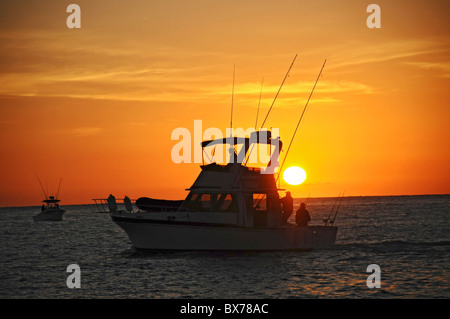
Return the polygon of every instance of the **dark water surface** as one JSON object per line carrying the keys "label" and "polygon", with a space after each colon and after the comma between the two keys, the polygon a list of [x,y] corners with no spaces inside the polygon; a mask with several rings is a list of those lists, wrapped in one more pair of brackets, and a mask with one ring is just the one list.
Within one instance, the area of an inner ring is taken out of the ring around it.
{"label": "dark water surface", "polygon": [[[134,252],[125,233],[112,222],[108,214],[95,213],[95,207],[90,205],[65,206],[66,213],[62,222],[34,222],[32,217],[40,211],[38,207],[0,208],[0,298],[230,298],[234,299],[259,298],[450,298],[449,276],[450,264],[450,195],[435,196],[363,197],[343,198],[336,223],[339,227],[336,245],[310,252],[250,252],[240,253],[206,252],[146,253]],[[308,199],[308,207],[315,224],[323,224],[322,219],[328,216],[337,199]],[[81,270],[81,289],[69,289],[65,283],[70,274],[66,270],[69,264],[78,264]],[[369,289],[366,284],[369,264],[378,264],[381,270],[381,288]]]}

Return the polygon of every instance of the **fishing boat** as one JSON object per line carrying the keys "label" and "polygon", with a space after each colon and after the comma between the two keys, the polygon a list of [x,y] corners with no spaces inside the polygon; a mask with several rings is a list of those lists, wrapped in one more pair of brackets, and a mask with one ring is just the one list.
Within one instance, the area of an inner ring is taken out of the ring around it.
{"label": "fishing boat", "polygon": [[[279,137],[272,137],[272,131],[262,129],[272,108],[273,102],[259,131],[254,131],[247,137],[234,136],[202,142],[202,156],[204,148],[218,145],[229,150],[229,158],[226,164],[211,163],[201,165],[201,172],[191,187],[185,190],[190,191],[183,201],[164,200],[142,197],[135,201],[139,211],[117,210],[114,201],[109,202],[111,219],[124,230],[135,248],[146,250],[204,250],[245,251],[309,250],[333,244],[336,240],[337,230],[333,220],[322,225],[295,225],[288,222],[290,212],[284,210],[277,186],[279,175],[275,171],[278,166],[278,158],[283,145]],[[250,158],[251,151],[256,144],[271,148],[270,159],[266,167],[248,167],[246,158]],[[302,118],[325,64],[324,63],[301,115],[279,171],[281,171]],[[287,77],[297,55],[296,55],[281,85],[280,90]],[[232,111],[230,125],[232,129]]]}
{"label": "fishing boat", "polygon": [[45,200],[42,201],[41,212],[37,215],[33,217],[33,220],[37,222],[40,221],[61,221],[64,213],[66,213],[64,209],[60,208],[59,204],[60,200],[58,198],[59,193],[62,179],[60,179],[57,192],[55,196],[47,196],[47,193],[43,186],[42,182],[40,180],[38,176],[37,179],[40,185],[42,190],[45,197]]}
{"label": "fishing boat", "polygon": [[[164,200],[142,197],[136,200],[137,212],[110,209],[111,219],[124,230],[135,248],[145,250],[206,250],[247,251],[298,250],[309,250],[333,244],[336,238],[337,226],[329,225],[299,226],[286,222],[283,217],[283,210],[276,182],[275,174],[262,170],[266,168],[250,167],[240,162],[231,162],[223,166],[214,162],[206,165],[201,165],[201,172],[191,187],[186,190],[190,192],[183,201]],[[203,142],[202,147],[222,144],[231,144],[231,148],[241,143],[241,150],[247,154],[252,140],[258,143],[264,142],[257,135],[256,139],[246,138],[219,139]],[[282,142],[277,138],[271,138],[269,130],[269,137],[266,143],[281,151]],[[278,152],[274,151],[270,163],[278,160],[274,157]]]}
{"label": "fishing boat", "polygon": [[41,202],[43,202],[43,205],[41,207],[41,212],[37,215],[33,217],[33,220],[37,222],[38,221],[61,221],[64,213],[65,213],[65,210],[59,207],[59,204],[60,200],[55,198],[54,196],[50,196]]}

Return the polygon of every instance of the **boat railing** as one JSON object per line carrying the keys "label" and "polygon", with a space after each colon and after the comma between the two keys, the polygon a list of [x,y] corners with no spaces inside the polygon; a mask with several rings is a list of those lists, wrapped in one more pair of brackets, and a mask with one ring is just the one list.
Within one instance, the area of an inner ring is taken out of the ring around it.
{"label": "boat railing", "polygon": [[[126,197],[122,199],[121,198],[115,199],[114,198],[115,203],[117,206],[117,210],[121,210],[129,212],[135,212],[135,210],[132,206],[132,205],[135,201]],[[109,207],[108,198],[95,198],[91,200],[93,200],[96,207],[96,213],[108,213],[111,211]],[[119,201],[118,203],[116,202]]]}
{"label": "boat railing", "polygon": [[[174,206],[160,205],[154,205],[150,204],[140,207],[142,208],[136,207],[136,211],[133,206],[131,209],[125,204],[126,198],[121,199],[119,197],[116,201],[117,207],[117,211],[121,210],[131,212],[185,212],[183,213],[195,212],[196,210],[191,208],[185,207]],[[96,213],[108,213],[111,211],[109,208],[108,198],[95,198],[91,200],[93,200],[96,207]],[[136,200],[131,200],[135,205]]]}

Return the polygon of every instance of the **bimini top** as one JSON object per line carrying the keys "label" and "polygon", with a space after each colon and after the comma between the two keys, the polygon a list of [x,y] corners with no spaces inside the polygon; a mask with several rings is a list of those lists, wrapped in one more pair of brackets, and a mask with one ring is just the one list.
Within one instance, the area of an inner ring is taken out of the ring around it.
{"label": "bimini top", "polygon": [[42,202],[49,203],[56,203],[61,201],[59,199],[55,199],[55,197],[53,196],[49,196],[49,198],[42,201]]}
{"label": "bimini top", "polygon": [[235,163],[244,163],[245,159],[249,154],[250,144],[263,144],[270,145],[274,146],[274,151],[270,159],[269,164],[278,162],[279,155],[281,151],[282,147],[282,143],[279,137],[272,138],[271,131],[255,131],[250,134],[250,137],[229,137],[212,140],[204,141],[200,144],[202,148],[223,144],[233,145],[239,145],[243,144],[243,146],[237,155],[231,147],[230,151],[230,155],[234,158],[229,161]]}
{"label": "bimini top", "polygon": [[229,144],[233,145],[244,144],[248,150],[248,148],[251,143],[272,144],[276,141],[280,143],[280,149],[282,144],[278,137],[272,140],[271,131],[255,131],[250,134],[250,137],[228,137],[219,139],[204,141],[201,144],[202,147],[212,146],[218,144]]}

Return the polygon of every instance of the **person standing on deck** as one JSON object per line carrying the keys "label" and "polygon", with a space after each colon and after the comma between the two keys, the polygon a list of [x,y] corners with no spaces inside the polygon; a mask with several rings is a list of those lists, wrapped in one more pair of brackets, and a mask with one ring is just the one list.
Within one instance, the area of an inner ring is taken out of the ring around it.
{"label": "person standing on deck", "polygon": [[306,210],[306,205],[305,203],[301,203],[300,208],[297,210],[296,215],[296,222],[298,226],[307,226],[309,221],[311,220],[308,210]]}
{"label": "person standing on deck", "polygon": [[286,223],[293,211],[293,199],[290,192],[287,192],[285,197],[282,198],[281,201],[283,208],[283,214],[282,212],[283,218],[283,222]]}

